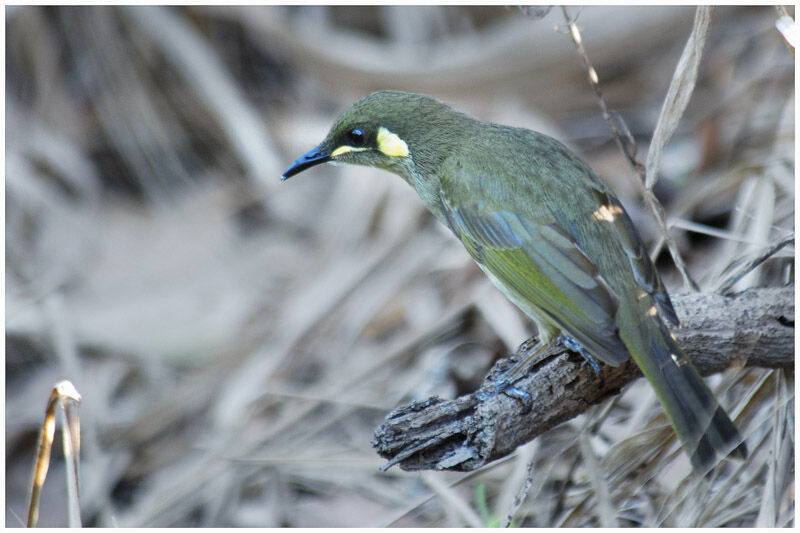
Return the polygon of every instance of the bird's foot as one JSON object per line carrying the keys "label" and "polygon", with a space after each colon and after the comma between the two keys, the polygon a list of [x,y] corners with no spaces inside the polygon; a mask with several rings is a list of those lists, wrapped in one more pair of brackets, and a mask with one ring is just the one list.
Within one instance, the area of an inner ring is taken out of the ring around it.
{"label": "bird's foot", "polygon": [[523,413],[529,413],[532,407],[532,398],[530,393],[513,385],[514,382],[522,376],[515,376],[511,373],[516,367],[516,365],[505,372],[495,380],[493,389],[490,391],[479,391],[477,397],[481,402],[485,402],[499,394],[504,394],[521,402],[523,406]]}
{"label": "bird's foot", "polygon": [[[553,344],[540,342],[531,347],[526,347],[525,354],[522,359],[500,375],[495,381],[492,389],[479,391],[477,397],[482,403],[501,393],[522,402],[524,413],[530,412],[533,404],[532,397],[530,393],[512,384],[523,376],[522,371],[527,368],[533,363],[539,361]],[[579,354],[587,361],[597,376],[602,376],[600,364],[581,344],[569,336],[561,334],[556,341],[569,350]]]}
{"label": "bird's foot", "polygon": [[532,398],[530,393],[512,384],[524,376],[523,371],[531,367],[531,365],[540,361],[550,347],[550,343],[538,342],[530,347],[526,342],[521,346],[519,351],[523,352],[523,357],[495,380],[492,392],[478,392],[478,400],[485,401],[495,396],[499,393],[504,394],[521,402],[523,406],[524,413],[530,412],[532,408]]}
{"label": "bird's foot", "polygon": [[558,337],[558,340],[563,346],[569,350],[579,354],[587,361],[598,376],[602,375],[601,369],[598,361],[578,342],[572,338],[563,334]]}
{"label": "bird's foot", "polygon": [[510,384],[507,384],[499,391],[508,396],[519,401],[523,404],[523,413],[527,414],[532,410],[532,398],[530,393],[520,388],[514,386]]}

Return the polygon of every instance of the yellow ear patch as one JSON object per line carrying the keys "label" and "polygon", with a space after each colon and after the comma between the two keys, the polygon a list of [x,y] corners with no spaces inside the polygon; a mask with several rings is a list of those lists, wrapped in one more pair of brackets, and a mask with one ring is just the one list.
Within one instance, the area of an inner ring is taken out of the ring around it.
{"label": "yellow ear patch", "polygon": [[408,157],[409,153],[407,144],[396,134],[381,126],[378,131],[377,140],[377,144],[380,151],[386,155],[392,157]]}

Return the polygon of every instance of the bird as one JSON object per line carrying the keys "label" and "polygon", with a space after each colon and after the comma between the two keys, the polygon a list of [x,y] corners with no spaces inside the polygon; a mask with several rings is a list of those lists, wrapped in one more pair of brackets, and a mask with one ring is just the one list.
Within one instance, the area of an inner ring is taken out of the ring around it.
{"label": "bird", "polygon": [[585,161],[559,141],[540,132],[478,120],[430,96],[385,89],[361,98],[339,116],[322,142],[293,162],[282,175],[281,181],[325,162],[362,165],[394,172],[412,186],[433,216],[448,227],[495,286],[537,324],[539,343],[509,373],[502,385],[514,392],[513,380],[536,356],[557,342],[587,357],[598,368],[595,359],[616,367],[631,356],[655,391],[696,473],[706,474],[725,457],[747,458],[747,448],[739,432],[667,327],[679,327],[679,321],[667,291],[632,220],[613,192]]}

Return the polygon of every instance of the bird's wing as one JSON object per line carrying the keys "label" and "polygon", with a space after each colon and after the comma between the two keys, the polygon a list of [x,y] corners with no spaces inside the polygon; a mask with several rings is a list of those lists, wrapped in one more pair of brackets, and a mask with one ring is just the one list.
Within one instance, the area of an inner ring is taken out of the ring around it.
{"label": "bird's wing", "polygon": [[600,209],[595,212],[597,217],[610,222],[629,261],[635,279],[639,286],[653,297],[662,318],[673,326],[679,326],[679,321],[669,296],[649,256],[645,245],[633,225],[632,221],[616,197],[605,188],[598,185],[591,188],[591,192],[598,206],[603,206],[604,210]]}
{"label": "bird's wing", "polygon": [[578,342],[593,355],[610,364],[617,365],[628,357],[628,351],[620,339],[616,327],[617,297],[598,273],[597,269],[571,236],[554,221],[532,221],[511,211],[486,209],[477,205],[454,205],[448,200],[447,190],[440,193],[442,208],[449,225],[476,261],[495,278],[495,282],[522,310],[532,309],[537,317],[542,317]]}

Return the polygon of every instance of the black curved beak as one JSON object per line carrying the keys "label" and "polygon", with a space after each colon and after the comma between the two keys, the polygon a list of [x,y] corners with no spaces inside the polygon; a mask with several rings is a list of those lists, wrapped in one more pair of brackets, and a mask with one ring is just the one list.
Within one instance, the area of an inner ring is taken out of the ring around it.
{"label": "black curved beak", "polygon": [[285,171],[282,176],[281,182],[313,166],[327,162],[331,157],[330,153],[320,145],[312,149],[292,163]]}

